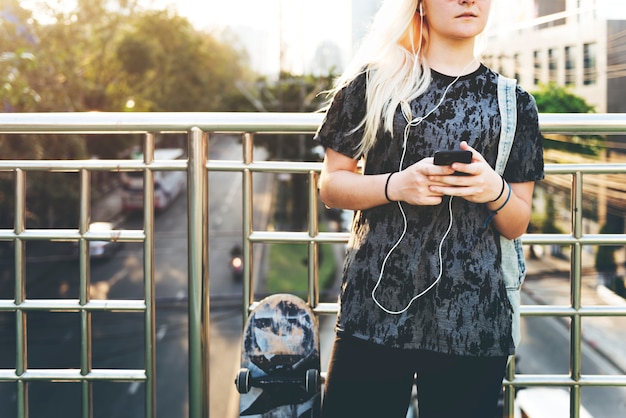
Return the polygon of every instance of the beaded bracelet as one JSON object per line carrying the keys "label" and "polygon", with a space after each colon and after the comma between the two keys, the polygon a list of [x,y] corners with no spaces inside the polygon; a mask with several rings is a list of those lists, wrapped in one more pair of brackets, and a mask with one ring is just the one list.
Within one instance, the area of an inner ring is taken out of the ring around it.
{"label": "beaded bracelet", "polygon": [[390,179],[393,174],[395,174],[395,172],[391,172],[387,178],[385,185],[384,191],[385,197],[390,203],[394,201],[389,198],[388,193],[388,187]]}

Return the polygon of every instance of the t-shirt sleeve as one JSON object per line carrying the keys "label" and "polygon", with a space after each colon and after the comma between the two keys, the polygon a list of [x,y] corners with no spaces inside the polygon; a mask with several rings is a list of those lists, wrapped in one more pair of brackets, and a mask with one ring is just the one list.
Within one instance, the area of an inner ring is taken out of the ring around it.
{"label": "t-shirt sleeve", "polygon": [[353,80],[346,86],[336,93],[314,138],[317,141],[323,146],[334,150],[351,158],[358,159],[361,157],[358,153],[358,148],[363,136],[363,121],[366,110],[365,94],[366,80],[366,76],[364,72]]}
{"label": "t-shirt sleeve", "polygon": [[540,131],[538,119],[538,112],[534,98],[528,93],[518,86],[517,95],[517,122],[515,138],[504,174],[504,178],[510,182],[517,183],[541,180],[544,176],[543,137]]}

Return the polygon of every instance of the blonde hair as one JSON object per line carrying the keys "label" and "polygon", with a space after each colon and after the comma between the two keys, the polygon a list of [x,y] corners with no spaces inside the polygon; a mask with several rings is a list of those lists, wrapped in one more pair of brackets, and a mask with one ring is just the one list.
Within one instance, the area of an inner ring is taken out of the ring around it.
{"label": "blonde hair", "polygon": [[[362,140],[356,150],[358,156],[365,155],[375,144],[381,125],[384,130],[393,134],[393,122],[396,109],[400,108],[407,121],[412,120],[413,116],[409,105],[410,101],[422,95],[429,87],[431,76],[431,70],[425,58],[425,53],[428,47],[428,22],[418,12],[419,5],[422,0],[385,0],[373,20],[369,32],[363,39],[353,59],[344,72],[337,80],[334,87],[329,93],[331,98],[358,76],[365,72],[367,78],[366,89],[366,112],[363,120],[353,131],[363,128],[364,132]],[[484,41],[486,37],[484,32],[478,37]],[[485,46],[479,41],[477,45]]]}
{"label": "blonde hair", "polygon": [[382,123],[384,130],[393,132],[393,117],[399,105],[405,117],[412,119],[409,101],[421,95],[428,87],[430,80],[430,70],[422,55],[427,44],[427,23],[421,22],[420,15],[416,12],[420,0],[385,0],[375,16],[369,32],[364,38],[352,61],[336,83],[331,93],[331,97],[365,71],[367,78],[366,97],[367,109],[364,119],[356,129],[364,128],[364,134],[357,151],[359,155],[365,155],[373,146]]}

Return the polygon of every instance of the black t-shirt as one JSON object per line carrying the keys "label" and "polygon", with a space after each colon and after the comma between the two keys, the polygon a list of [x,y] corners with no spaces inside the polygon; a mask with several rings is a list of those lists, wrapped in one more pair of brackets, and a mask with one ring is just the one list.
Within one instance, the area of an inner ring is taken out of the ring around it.
{"label": "black t-shirt", "polygon": [[[499,233],[484,221],[490,214],[486,206],[455,197],[451,203],[452,217],[449,212],[449,197],[437,206],[417,206],[401,203],[407,218],[406,234],[396,246],[406,224],[396,202],[356,212],[346,255],[337,327],[338,332],[397,348],[423,349],[459,355],[498,356],[513,354],[514,348],[511,333],[511,309],[503,282],[500,261]],[[463,140],[482,154],[491,167],[495,165],[501,125],[497,97],[497,74],[483,65],[475,72],[461,77],[450,86],[441,105],[417,126],[411,128],[402,170],[441,149],[457,149]],[[366,76],[364,72],[336,95],[315,138],[324,146],[356,159],[361,158],[355,152],[362,137],[362,128],[357,129],[365,113],[365,96]],[[509,183],[536,181],[544,177],[542,141],[534,98],[517,85],[517,123],[515,139],[504,175]],[[394,122],[394,135],[381,131],[374,146],[365,157],[364,175],[398,171],[403,149],[403,132],[407,122],[398,109]],[[454,78],[433,71],[431,84],[424,94],[410,103],[414,116],[424,116],[436,107]],[[380,304],[390,311],[400,311],[436,280],[441,273],[440,283],[412,303],[404,313],[392,316],[377,306],[372,297],[372,291],[380,279],[375,295]],[[451,230],[442,244],[442,238],[450,226]],[[387,256],[383,275],[380,270]]]}

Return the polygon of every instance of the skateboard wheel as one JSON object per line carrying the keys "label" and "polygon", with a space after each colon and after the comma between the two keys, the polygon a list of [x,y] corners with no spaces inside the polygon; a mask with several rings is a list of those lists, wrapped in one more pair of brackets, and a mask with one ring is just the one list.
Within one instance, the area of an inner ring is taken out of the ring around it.
{"label": "skateboard wheel", "polygon": [[315,369],[307,369],[305,377],[305,388],[307,393],[312,394],[319,392],[320,386],[320,375],[319,370]]}
{"label": "skateboard wheel", "polygon": [[250,388],[250,370],[246,368],[242,368],[238,373],[235,382],[237,390],[240,394],[244,394],[249,392]]}

